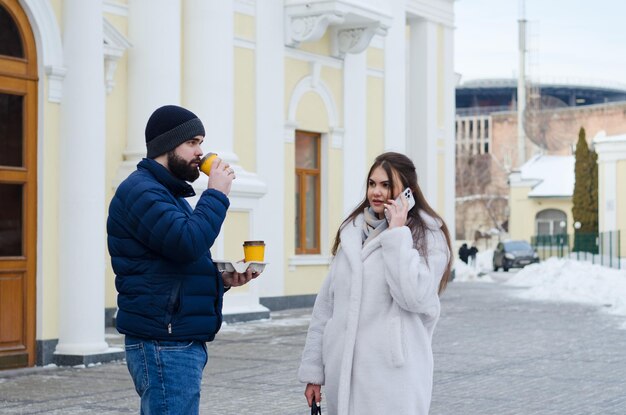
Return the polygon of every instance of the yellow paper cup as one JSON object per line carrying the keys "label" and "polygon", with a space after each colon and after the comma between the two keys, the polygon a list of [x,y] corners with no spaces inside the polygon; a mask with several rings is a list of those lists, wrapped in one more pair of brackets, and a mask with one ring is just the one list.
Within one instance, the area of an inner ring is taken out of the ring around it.
{"label": "yellow paper cup", "polygon": [[244,253],[244,262],[264,262],[264,253],[265,245],[264,241],[245,241],[243,245]]}
{"label": "yellow paper cup", "polygon": [[210,172],[213,162],[217,156],[217,154],[215,153],[209,153],[203,157],[200,162],[199,169],[208,176]]}

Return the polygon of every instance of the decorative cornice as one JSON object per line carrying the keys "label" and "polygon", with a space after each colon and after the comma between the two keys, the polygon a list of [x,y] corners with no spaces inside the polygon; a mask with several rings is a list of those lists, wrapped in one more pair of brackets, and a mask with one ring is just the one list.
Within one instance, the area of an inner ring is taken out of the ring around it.
{"label": "decorative cornice", "polygon": [[244,39],[239,37],[235,37],[234,40],[234,46],[238,48],[253,50],[257,49],[256,48],[256,44],[255,41],[252,41],[248,39]]}
{"label": "decorative cornice", "polygon": [[[245,200],[257,200],[263,197],[267,192],[267,185],[256,173],[245,170],[240,164],[230,163],[230,167],[235,171],[236,179],[232,184],[231,190],[229,194],[229,199],[231,200],[231,208],[237,208],[232,203],[235,197],[240,201]],[[197,180],[192,183],[192,187],[196,190],[196,198],[198,198],[207,187],[208,179],[205,175],[201,175]],[[238,158],[234,153],[233,152],[233,157]],[[221,155],[225,153],[220,153]]]}
{"label": "decorative cornice", "polygon": [[385,36],[387,32],[387,27],[378,22],[370,25],[357,27],[345,28],[333,28],[332,33],[332,54],[336,57],[344,57],[346,53],[359,53],[365,50],[369,46],[370,42],[375,35]]}
{"label": "decorative cornice", "polygon": [[299,16],[292,16],[286,15],[286,37],[285,42],[287,46],[296,47],[302,42],[311,42],[321,39],[329,25],[334,24],[339,24],[345,21],[342,13],[333,12],[313,15]]}
{"label": "decorative cornice", "polygon": [[112,91],[115,85],[114,77],[118,62],[126,50],[132,46],[125,36],[118,31],[113,25],[104,18],[103,19],[103,32],[104,52],[105,74],[105,81],[107,94]]}
{"label": "decorative cornice", "polygon": [[106,13],[121,16],[128,17],[128,5],[122,3],[117,1],[108,0],[104,0],[103,5],[103,12]]}
{"label": "decorative cornice", "polygon": [[454,28],[454,0],[406,0],[406,9],[407,19],[425,19],[433,22],[442,24],[450,28]]}
{"label": "decorative cornice", "polygon": [[371,68],[367,68],[367,75],[368,77],[377,78],[384,78],[384,73],[385,73],[383,69]]}
{"label": "decorative cornice", "polygon": [[298,126],[297,122],[288,120],[285,123],[284,137],[285,143],[294,143],[295,141],[295,132],[298,127]]}
{"label": "decorative cornice", "polygon": [[45,71],[48,76],[48,101],[55,103],[60,103],[62,99],[63,91],[63,81],[67,70],[65,67],[57,66],[45,66]]}
{"label": "decorative cornice", "polygon": [[230,165],[235,171],[237,179],[233,184],[229,196],[234,197],[254,199],[261,199],[267,192],[267,184],[255,173],[247,171],[238,165]]}
{"label": "decorative cornice", "polygon": [[299,266],[312,266],[329,265],[333,257],[324,255],[296,255],[288,258],[288,262],[289,270],[293,271]]}
{"label": "decorative cornice", "polygon": [[256,14],[256,0],[234,0],[234,9],[235,13],[238,13],[246,15],[253,16]]}
{"label": "decorative cornice", "polygon": [[343,149],[343,145],[345,130],[339,127],[335,127],[331,129],[330,133],[331,137],[331,147],[335,149]]}
{"label": "decorative cornice", "polygon": [[289,48],[285,48],[285,55],[286,57],[304,61],[311,63],[312,62],[319,62],[324,66],[336,69],[343,69],[343,60],[330,56],[319,55],[315,54],[299,49]]}
{"label": "decorative cornice", "polygon": [[360,53],[366,49],[375,35],[385,36],[391,21],[391,17],[360,2],[352,0],[312,0],[305,3],[299,2],[295,1],[286,1],[285,8],[285,45],[295,48],[301,43],[317,41],[323,37],[327,30],[330,30],[334,57],[343,57],[347,53]]}

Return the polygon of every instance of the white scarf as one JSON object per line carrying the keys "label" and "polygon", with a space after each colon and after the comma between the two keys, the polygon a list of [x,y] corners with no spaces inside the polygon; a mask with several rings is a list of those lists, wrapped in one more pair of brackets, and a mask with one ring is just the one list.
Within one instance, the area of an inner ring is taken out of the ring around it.
{"label": "white scarf", "polygon": [[382,232],[388,228],[388,223],[386,219],[387,218],[379,219],[376,214],[371,207],[366,207],[364,210],[364,220],[362,230],[362,234],[363,246],[380,234]]}

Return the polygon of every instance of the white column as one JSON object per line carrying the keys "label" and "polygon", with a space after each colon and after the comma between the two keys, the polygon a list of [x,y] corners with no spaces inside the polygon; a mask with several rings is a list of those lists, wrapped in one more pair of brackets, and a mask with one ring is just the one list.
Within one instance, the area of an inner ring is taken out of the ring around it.
{"label": "white column", "polygon": [[604,160],[598,165],[602,172],[603,182],[603,186],[599,186],[599,199],[599,226],[600,232],[612,231],[617,230],[617,211],[616,207],[617,199],[617,159],[610,159],[606,160],[604,156]]}
{"label": "white column", "polygon": [[[284,6],[282,1],[268,2],[256,1],[256,113],[263,115],[256,118],[257,161],[258,173],[261,179],[269,184],[267,193],[260,203],[259,213],[260,223],[260,234],[266,242],[266,261],[271,263],[259,280],[260,296],[271,296],[284,295],[284,270],[286,261],[284,243],[285,236],[284,219],[286,190],[285,185],[285,174],[294,175],[293,171],[285,172],[285,160],[284,63],[284,31],[283,22]],[[288,189],[288,201],[293,199],[293,189]]]}
{"label": "white column", "polygon": [[183,105],[193,111],[202,121],[207,132],[203,148],[207,151],[218,153],[221,158],[227,160],[232,164],[237,162],[238,158],[233,151],[234,121],[234,7],[233,0],[208,1],[204,0],[185,0],[183,10],[184,23],[183,30]]}
{"label": "white column", "polygon": [[[443,137],[445,142],[444,149],[445,153],[444,160],[445,165],[444,169],[445,173],[444,184],[444,209],[441,213],[448,227],[452,241],[455,241],[455,184],[456,178],[455,171],[456,167],[455,158],[455,145],[456,141],[455,130],[456,109],[455,96],[456,78],[454,70],[454,27],[444,26],[443,53],[443,67],[441,76],[443,76],[443,100],[444,122]],[[481,129],[482,133],[486,138],[485,129],[486,121],[484,119]],[[491,147],[489,151],[493,151]]]}
{"label": "white column", "polygon": [[419,184],[426,198],[432,206],[436,206],[438,193],[437,184],[437,59],[436,24],[429,20],[410,20],[408,92],[409,93],[407,115],[408,125],[407,144],[407,154],[414,162],[417,169]]}
{"label": "white column", "polygon": [[623,202],[622,191],[626,179],[626,175],[621,175],[623,172],[623,165],[626,160],[626,135],[607,137],[603,134],[598,134],[593,141],[593,145],[598,157],[598,181],[599,179],[598,194],[599,228],[600,232],[605,232],[621,230],[620,241],[613,241],[620,243],[622,248],[622,265],[626,259],[624,255],[624,246],[626,246],[626,232],[624,229],[626,207]]}
{"label": "white column", "polygon": [[626,159],[626,135],[608,137],[599,134],[593,141],[594,149],[598,155],[598,174],[600,183],[598,191],[599,229],[602,232],[614,231],[619,229],[620,213],[624,211],[624,206],[619,206],[619,188],[620,180],[618,176],[619,169],[618,164]]}
{"label": "white column", "polygon": [[[182,13],[184,22],[183,29],[182,105],[196,114],[202,121],[207,135],[202,146],[205,153],[210,152],[218,153],[219,157],[235,164],[237,158],[232,151],[233,147],[233,126],[234,114],[233,101],[234,59],[233,45],[234,25],[234,10],[232,0],[215,1],[193,0],[184,0]],[[202,192],[207,187],[208,177],[202,174],[193,184],[197,195],[188,201],[194,206]],[[224,237],[221,232],[211,249],[213,257],[219,259],[224,258]]]}
{"label": "white column", "polygon": [[181,96],[180,86],[181,72],[181,11],[180,0],[129,0],[128,25],[129,40],[133,46],[128,51],[128,101],[127,146],[124,155],[124,161],[117,175],[118,183],[127,177],[135,168],[140,159],[146,156],[145,127],[149,117],[155,109],[163,105],[180,104]]}
{"label": "white column", "polygon": [[[230,210],[248,211],[252,222],[255,223],[256,203],[265,191],[265,184],[261,182],[255,174],[246,171],[236,163],[240,160],[233,150],[234,134],[234,80],[235,72],[234,49],[234,0],[207,1],[203,0],[186,0],[183,4],[183,73],[183,105],[195,113],[202,121],[207,134],[203,146],[204,151],[217,153],[219,157],[227,161],[235,171],[237,178],[234,182],[229,198],[231,203]],[[243,312],[255,312],[260,307],[254,284],[249,285],[247,293],[230,293],[224,305],[224,313],[229,314],[232,309],[231,305],[237,304],[237,310]],[[211,249],[214,258],[224,258],[224,236],[222,232]],[[206,188],[208,179],[204,174],[192,184],[199,196]]]}
{"label": "white column", "polygon": [[59,156],[59,338],[55,353],[61,355],[85,355],[107,352],[108,346],[104,339],[105,219],[105,126],[102,2],[86,2],[82,0],[64,0],[63,5],[64,27],[63,36],[64,56],[67,72],[64,82],[64,96],[61,105],[61,134]]}
{"label": "white column", "polygon": [[[233,150],[234,132],[234,0],[207,1],[203,0],[186,0],[183,4],[183,40],[183,105],[193,111],[202,121],[207,133],[203,146],[205,152],[215,152],[235,169],[237,178],[234,182],[229,198],[231,202],[230,211],[248,211],[252,225],[251,237],[260,239],[264,238],[255,231],[254,226],[259,221],[255,218],[259,199],[265,191],[265,185],[259,181],[255,174],[249,173],[237,164],[238,158]],[[258,281],[252,281],[243,292],[230,292],[225,297],[223,315],[265,313],[269,310],[259,304]],[[219,259],[224,258],[224,233],[222,232],[211,250],[214,258]],[[193,184],[198,195],[207,187],[207,177],[203,175]]]}
{"label": "white column", "polygon": [[392,23],[387,32],[384,53],[384,82],[385,86],[384,95],[384,116],[385,150],[405,153],[407,132],[406,117],[406,48],[406,0],[390,0],[388,6],[392,15]]}
{"label": "white column", "polygon": [[366,51],[356,54],[346,54],[344,62],[343,78],[344,82],[344,132],[343,155],[343,168],[344,184],[343,205],[344,217],[352,211],[363,198],[364,192],[364,178],[367,173],[366,159],[367,155],[367,100]]}

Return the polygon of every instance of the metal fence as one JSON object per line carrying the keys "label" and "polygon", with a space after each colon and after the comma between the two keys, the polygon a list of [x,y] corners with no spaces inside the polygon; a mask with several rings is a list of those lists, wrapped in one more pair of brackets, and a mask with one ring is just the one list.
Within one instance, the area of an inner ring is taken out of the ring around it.
{"label": "metal fence", "polygon": [[551,257],[565,257],[578,260],[609,267],[621,269],[624,262],[621,257],[620,231],[615,231],[596,233],[577,233],[573,235],[568,234],[546,235],[539,235],[531,237],[531,244],[542,260]]}

